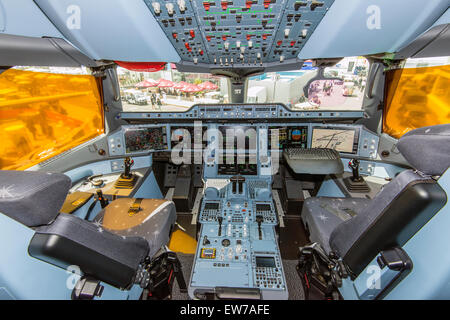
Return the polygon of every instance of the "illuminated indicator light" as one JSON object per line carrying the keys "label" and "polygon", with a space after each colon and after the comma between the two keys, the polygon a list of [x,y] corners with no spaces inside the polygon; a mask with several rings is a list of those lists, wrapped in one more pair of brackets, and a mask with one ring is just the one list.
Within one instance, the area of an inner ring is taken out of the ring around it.
{"label": "illuminated indicator light", "polygon": [[281,46],[282,42],[280,39],[278,42],[277,40],[277,46]]}
{"label": "illuminated indicator light", "polygon": [[295,45],[296,41],[291,41],[290,44],[291,48],[292,47]]}
{"label": "illuminated indicator light", "polygon": [[246,3],[246,7],[247,9],[251,9],[251,8],[253,1],[247,0]]}
{"label": "illuminated indicator light", "polygon": [[191,37],[194,38],[195,38],[195,34],[194,30],[191,29],[189,32]]}
{"label": "illuminated indicator light", "polygon": [[205,1],[206,2],[203,2],[204,9],[207,11],[209,11],[210,7],[210,3]]}
{"label": "illuminated indicator light", "polygon": [[264,8],[267,9],[268,9],[271,2],[270,0],[264,0]]}
{"label": "illuminated indicator light", "polygon": [[222,35],[222,40],[225,41],[226,41],[227,37],[226,35]]}
{"label": "illuminated indicator light", "polygon": [[250,40],[252,35],[248,34],[246,36],[247,41],[248,40]]}
{"label": "illuminated indicator light", "polygon": [[222,10],[227,10],[228,5],[228,1],[221,1],[221,4]]}
{"label": "illuminated indicator light", "polygon": [[263,34],[262,36],[263,40],[266,40],[268,36],[267,34]]}

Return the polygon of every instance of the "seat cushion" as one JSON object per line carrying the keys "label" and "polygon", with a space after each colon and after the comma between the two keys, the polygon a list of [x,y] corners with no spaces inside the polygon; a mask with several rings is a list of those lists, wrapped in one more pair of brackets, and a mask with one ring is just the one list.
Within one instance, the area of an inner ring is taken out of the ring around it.
{"label": "seat cushion", "polygon": [[[113,201],[103,210],[99,213],[95,219],[99,223],[101,223],[104,228],[118,235],[125,236],[141,237],[146,239],[150,248],[149,256],[151,257],[162,247],[168,243],[171,231],[176,219],[176,212],[174,202],[162,199],[146,199],[124,198],[120,198]],[[138,212],[130,214],[130,208],[137,202],[140,208]]]}
{"label": "seat cushion", "polygon": [[331,251],[329,242],[330,236],[334,229],[341,223],[350,219],[355,216],[365,208],[370,203],[370,199],[358,198],[343,198],[321,197],[312,197],[305,200],[302,212],[302,220],[309,230],[311,242],[318,242],[327,253]]}
{"label": "seat cushion", "polygon": [[64,268],[70,265],[77,265],[84,272],[110,284],[121,288],[125,288],[132,284],[133,279],[139,266],[147,256],[149,252],[148,243],[140,237],[123,237],[107,231],[99,225],[79,218],[73,215],[61,213],[54,222],[47,226],[38,227],[28,249],[31,256],[46,261]]}
{"label": "seat cushion", "polygon": [[17,221],[29,227],[35,227],[51,223],[59,213],[71,185],[71,181],[69,177],[63,174],[31,171],[22,171],[0,170],[0,212]]}

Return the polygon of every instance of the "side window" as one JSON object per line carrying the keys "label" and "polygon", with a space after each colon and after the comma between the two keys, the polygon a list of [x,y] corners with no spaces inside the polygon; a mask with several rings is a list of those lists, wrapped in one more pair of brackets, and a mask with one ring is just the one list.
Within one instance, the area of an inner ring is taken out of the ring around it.
{"label": "side window", "polygon": [[409,131],[418,128],[433,125],[450,123],[450,90],[448,90],[450,83],[450,57],[437,57],[435,58],[430,58],[408,59],[402,69],[391,70],[386,72],[385,105],[383,116],[383,131],[393,137],[398,138]]}
{"label": "side window", "polygon": [[0,74],[0,169],[7,170],[24,170],[47,159],[79,145],[95,137],[104,132],[104,122],[102,100],[96,78],[87,74],[87,70],[79,68],[46,68],[16,67],[7,70]]}

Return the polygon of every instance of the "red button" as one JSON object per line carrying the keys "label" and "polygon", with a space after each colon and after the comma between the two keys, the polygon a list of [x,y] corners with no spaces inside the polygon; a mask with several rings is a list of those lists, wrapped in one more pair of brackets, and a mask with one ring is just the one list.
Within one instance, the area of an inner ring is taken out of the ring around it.
{"label": "red button", "polygon": [[278,41],[277,42],[277,46],[280,46],[282,43],[282,41],[280,40]]}
{"label": "red button", "polygon": [[221,4],[222,10],[227,10],[228,2],[229,1],[222,1]]}
{"label": "red button", "polygon": [[192,50],[190,46],[189,43],[186,42],[185,45],[186,48],[190,53]]}
{"label": "red button", "polygon": [[296,41],[291,41],[290,44],[291,48],[292,47],[295,45]]}
{"label": "red button", "polygon": [[175,32],[173,33],[172,34],[173,38],[176,39],[177,39],[177,33]]}
{"label": "red button", "polygon": [[211,40],[211,36],[206,36],[207,41],[209,42]]}
{"label": "red button", "polygon": [[263,40],[266,40],[268,36],[267,34],[263,34],[262,36]]}
{"label": "red button", "polygon": [[247,40],[250,40],[252,36],[253,35],[247,34],[246,37]]}

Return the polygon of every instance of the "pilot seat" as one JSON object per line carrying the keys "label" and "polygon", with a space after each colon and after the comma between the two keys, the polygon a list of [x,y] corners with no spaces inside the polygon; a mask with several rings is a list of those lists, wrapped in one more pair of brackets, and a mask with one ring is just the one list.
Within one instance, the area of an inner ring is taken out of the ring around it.
{"label": "pilot seat", "polygon": [[[79,283],[76,287],[78,294],[74,296],[74,291],[67,287],[65,281],[57,281],[67,278],[66,268],[77,265],[83,276],[81,286],[88,290],[93,287],[108,287],[107,298],[131,298],[123,293],[138,287],[147,289],[151,280],[149,267],[157,256],[172,254],[164,252],[176,219],[174,202],[160,199],[143,199],[121,198],[114,200],[100,212],[93,222],[81,219],[73,215],[59,212],[71,186],[71,180],[65,174],[27,171],[0,171],[0,222],[7,231],[0,233],[0,242],[12,244],[3,253],[2,260],[11,262],[1,267],[0,286],[6,289],[9,297],[17,299],[42,299],[93,298],[102,294],[100,290],[85,293]],[[28,283],[37,295],[30,294],[30,287],[24,288],[21,283],[28,278]],[[38,288],[47,288],[52,286],[52,292],[39,292]],[[170,256],[166,258],[177,264],[176,257]],[[28,270],[28,274],[19,276],[21,269]],[[61,267],[66,275],[61,275]]]}
{"label": "pilot seat", "polygon": [[310,235],[310,240],[320,245],[326,254],[330,254],[342,260],[347,268],[352,279],[359,275],[370,262],[382,251],[394,247],[401,247],[437,213],[446,202],[447,198],[445,192],[436,182],[436,176],[440,176],[450,167],[450,124],[445,124],[412,130],[401,137],[397,144],[397,148],[414,169],[406,170],[400,173],[387,184],[380,191],[373,199],[353,198],[311,197],[305,201],[302,211],[302,219]]}

